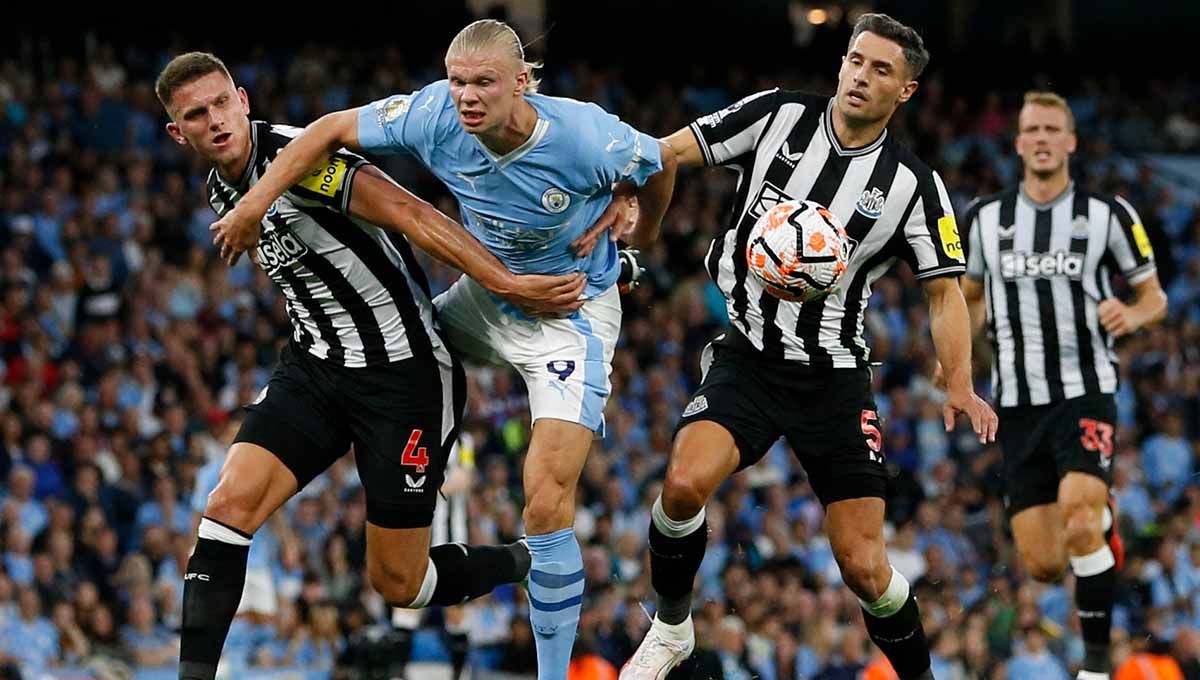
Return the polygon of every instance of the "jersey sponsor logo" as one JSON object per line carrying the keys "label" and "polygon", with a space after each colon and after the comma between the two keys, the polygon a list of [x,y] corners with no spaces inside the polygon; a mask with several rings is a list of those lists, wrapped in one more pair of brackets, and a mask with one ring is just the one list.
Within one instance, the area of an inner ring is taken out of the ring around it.
{"label": "jersey sponsor logo", "polygon": [[348,167],[343,158],[331,157],[329,161],[300,182],[298,185],[319,194],[332,198],[342,186]]}
{"label": "jersey sponsor logo", "polygon": [[946,256],[959,262],[964,262],[964,256],[958,229],[955,219],[953,215],[945,215],[938,220],[937,224],[940,238],[943,250]]}
{"label": "jersey sponsor logo", "polygon": [[1130,227],[1133,235],[1135,243],[1141,255],[1145,258],[1151,258],[1153,254],[1152,246],[1144,227],[1140,222],[1136,222]]}
{"label": "jersey sponsor logo", "polygon": [[571,202],[570,195],[560,189],[552,186],[543,193],[541,200],[543,207],[550,212],[556,214],[564,212],[569,206]]}
{"label": "jersey sponsor logo", "polygon": [[787,140],[785,140],[780,148],[776,153],[775,158],[779,160],[789,167],[794,169],[803,156],[804,151],[791,152]]}
{"label": "jersey sponsor logo", "polygon": [[877,186],[863,191],[858,200],[856,206],[856,211],[869,219],[878,219],[881,215],[886,199],[885,195]]}
{"label": "jersey sponsor logo", "polygon": [[698,413],[702,412],[708,408],[707,400],[705,395],[699,395],[690,402],[682,413],[682,417],[689,417]]}
{"label": "jersey sponsor logo", "polygon": [[1000,253],[1000,272],[1003,279],[1010,281],[1023,278],[1049,278],[1057,276],[1066,276],[1072,279],[1081,279],[1084,266],[1084,258],[1082,254],[1063,251],[1051,253],[1030,253],[1006,251]]}
{"label": "jersey sponsor logo", "polygon": [[768,181],[763,181],[757,195],[750,205],[748,212],[749,215],[756,220],[772,208],[780,203],[791,200],[790,196],[783,192],[783,190]]}
{"label": "jersey sponsor logo", "polygon": [[274,272],[283,267],[291,267],[310,251],[308,246],[296,235],[290,231],[278,229],[271,225],[272,228],[266,229],[262,232],[256,251],[257,260],[261,268],[269,274]]}

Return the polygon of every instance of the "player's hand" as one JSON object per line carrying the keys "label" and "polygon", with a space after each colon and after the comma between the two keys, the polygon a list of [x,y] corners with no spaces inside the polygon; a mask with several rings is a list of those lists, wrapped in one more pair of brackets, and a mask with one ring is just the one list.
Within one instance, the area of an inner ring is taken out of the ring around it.
{"label": "player's hand", "polygon": [[629,292],[638,287],[642,276],[646,270],[640,260],[640,250],[627,248],[618,251],[618,261],[620,265],[620,272],[617,282],[619,293],[624,294]]}
{"label": "player's hand", "polygon": [[590,254],[604,233],[608,231],[609,239],[614,242],[624,239],[630,235],[637,223],[640,208],[635,195],[614,194],[612,201],[599,218],[586,233],[570,245],[578,257],[585,257]]}
{"label": "player's hand", "polygon": [[543,316],[575,313],[584,303],[582,296],[588,278],[581,273],[560,276],[542,275],[522,275],[516,277],[516,285],[512,292],[502,295],[505,299],[521,308],[524,312],[533,316]]}
{"label": "player's hand", "polygon": [[219,250],[219,258],[231,266],[235,264],[243,252],[252,250],[258,243],[261,231],[261,220],[265,213],[253,214],[253,210],[238,205],[223,217],[209,227],[214,234],[213,243]]}
{"label": "player's hand", "polygon": [[992,408],[969,388],[950,391],[943,406],[944,423],[947,433],[953,430],[956,418],[960,414],[966,415],[970,419],[972,427],[982,445],[994,441],[998,425],[998,417]]}
{"label": "player's hand", "polygon": [[1108,298],[1098,303],[1098,317],[1101,324],[1109,334],[1116,338],[1135,332],[1139,326],[1130,307],[1115,298]]}

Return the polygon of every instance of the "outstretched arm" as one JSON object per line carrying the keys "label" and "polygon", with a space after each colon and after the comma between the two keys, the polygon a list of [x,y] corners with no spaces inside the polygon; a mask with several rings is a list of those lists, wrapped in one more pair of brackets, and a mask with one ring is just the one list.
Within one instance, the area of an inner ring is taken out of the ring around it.
{"label": "outstretched arm", "polygon": [[645,182],[636,192],[639,210],[637,223],[629,237],[630,244],[636,248],[647,248],[657,240],[663,218],[669,205],[673,192],[678,164],[674,150],[668,143],[660,140],[659,145],[662,164],[662,169]]}
{"label": "outstretched arm", "polygon": [[431,205],[403,188],[374,166],[366,165],[355,174],[349,209],[351,214],[384,228],[403,234],[417,246],[437,259],[465,273],[488,290],[529,311],[544,313],[570,313],[582,306],[581,297],[587,278],[579,273],[561,276],[526,275],[520,276],[513,274],[467,230]]}
{"label": "outstretched arm", "polygon": [[358,109],[348,109],[323,116],[305,128],[304,132],[289,142],[272,162],[267,171],[241,199],[233,209],[209,228],[215,233],[213,242],[220,249],[220,257],[232,265],[241,254],[254,246],[258,240],[261,220],[275,200],[327,159],[332,152],[341,147],[358,148]]}

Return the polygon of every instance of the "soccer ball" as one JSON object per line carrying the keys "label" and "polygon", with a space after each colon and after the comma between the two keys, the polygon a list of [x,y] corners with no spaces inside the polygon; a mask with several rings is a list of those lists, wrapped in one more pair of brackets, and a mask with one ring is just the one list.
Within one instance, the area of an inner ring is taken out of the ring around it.
{"label": "soccer ball", "polygon": [[849,240],[840,221],[824,207],[810,201],[789,200],[778,204],[761,216],[751,229],[746,253],[749,269],[770,294],[784,300],[801,302],[821,298],[830,292],[845,272],[849,255]]}

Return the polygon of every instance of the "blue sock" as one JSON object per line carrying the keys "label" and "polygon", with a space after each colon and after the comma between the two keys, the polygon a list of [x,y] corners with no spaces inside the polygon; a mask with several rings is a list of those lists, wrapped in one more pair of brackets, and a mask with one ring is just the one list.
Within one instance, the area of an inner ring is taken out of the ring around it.
{"label": "blue sock", "polygon": [[584,575],[581,550],[572,527],[547,534],[527,536],[532,562],[529,578],[530,617],[535,639],[538,664],[538,680],[566,680],[567,673],[580,616],[584,586]]}

